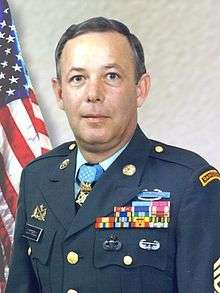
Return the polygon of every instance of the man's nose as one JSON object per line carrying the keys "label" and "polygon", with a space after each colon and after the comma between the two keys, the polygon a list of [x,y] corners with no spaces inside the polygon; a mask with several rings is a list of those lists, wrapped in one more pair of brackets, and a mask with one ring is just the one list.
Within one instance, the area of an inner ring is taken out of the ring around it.
{"label": "man's nose", "polygon": [[101,81],[97,79],[93,79],[95,80],[90,80],[88,87],[88,91],[87,96],[88,94],[87,101],[90,102],[94,103],[97,102],[102,102],[104,99],[104,97],[102,89]]}

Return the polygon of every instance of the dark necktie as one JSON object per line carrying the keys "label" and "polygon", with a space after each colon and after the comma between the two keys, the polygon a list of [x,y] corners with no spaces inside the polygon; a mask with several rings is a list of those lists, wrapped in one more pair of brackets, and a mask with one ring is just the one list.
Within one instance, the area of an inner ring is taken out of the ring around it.
{"label": "dark necktie", "polygon": [[80,189],[75,201],[77,209],[81,206],[82,206],[89,194],[97,180],[98,180],[103,173],[104,170],[103,169],[99,164],[94,164],[94,165],[86,163],[80,167],[76,178],[78,185],[79,183]]}

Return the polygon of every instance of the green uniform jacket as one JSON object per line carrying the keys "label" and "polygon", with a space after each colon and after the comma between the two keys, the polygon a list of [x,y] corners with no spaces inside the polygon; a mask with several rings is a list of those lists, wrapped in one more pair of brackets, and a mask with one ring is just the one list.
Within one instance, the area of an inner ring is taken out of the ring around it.
{"label": "green uniform jacket", "polygon": [[[147,139],[138,126],[135,133],[127,147],[107,170],[96,184],[83,205],[76,214],[74,202],[74,184],[77,147],[70,143],[66,143],[38,158],[25,168],[22,175],[20,197],[18,206],[13,253],[6,293],[155,293],[213,293],[215,284],[216,293],[218,288],[217,279],[214,283],[213,274],[219,263],[220,249],[220,185],[218,172],[199,156],[194,153]],[[138,195],[145,189],[149,191],[159,190],[170,193],[170,220],[168,228],[119,228],[95,229],[96,217],[114,217],[114,207],[130,207],[134,201],[140,201]],[[140,244],[141,241],[150,244],[143,249]],[[113,239],[113,246],[106,247],[107,242]],[[148,243],[158,243],[155,246]],[[29,235],[29,239],[23,237]]]}

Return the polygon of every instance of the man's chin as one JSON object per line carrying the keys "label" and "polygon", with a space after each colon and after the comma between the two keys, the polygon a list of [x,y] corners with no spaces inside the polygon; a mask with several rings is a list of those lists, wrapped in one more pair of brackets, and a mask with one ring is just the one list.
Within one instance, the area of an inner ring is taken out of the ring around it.
{"label": "man's chin", "polygon": [[81,136],[81,138],[77,141],[81,144],[83,148],[92,151],[98,151],[106,148],[104,147],[109,144],[108,143],[110,139],[109,135],[107,136],[100,133],[100,134],[93,132],[92,132],[87,135]]}
{"label": "man's chin", "polygon": [[86,137],[88,138],[84,137],[83,141],[85,144],[92,145],[102,145],[108,142],[108,139],[101,136],[102,137],[98,136],[94,136],[96,135],[88,137]]}

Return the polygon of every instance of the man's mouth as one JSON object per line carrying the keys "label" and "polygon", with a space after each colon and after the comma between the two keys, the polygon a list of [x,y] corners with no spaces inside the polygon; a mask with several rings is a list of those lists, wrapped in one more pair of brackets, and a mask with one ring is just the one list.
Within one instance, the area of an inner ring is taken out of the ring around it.
{"label": "man's mouth", "polygon": [[87,115],[82,115],[82,117],[90,122],[101,122],[109,118],[109,116],[101,114],[85,114]]}

